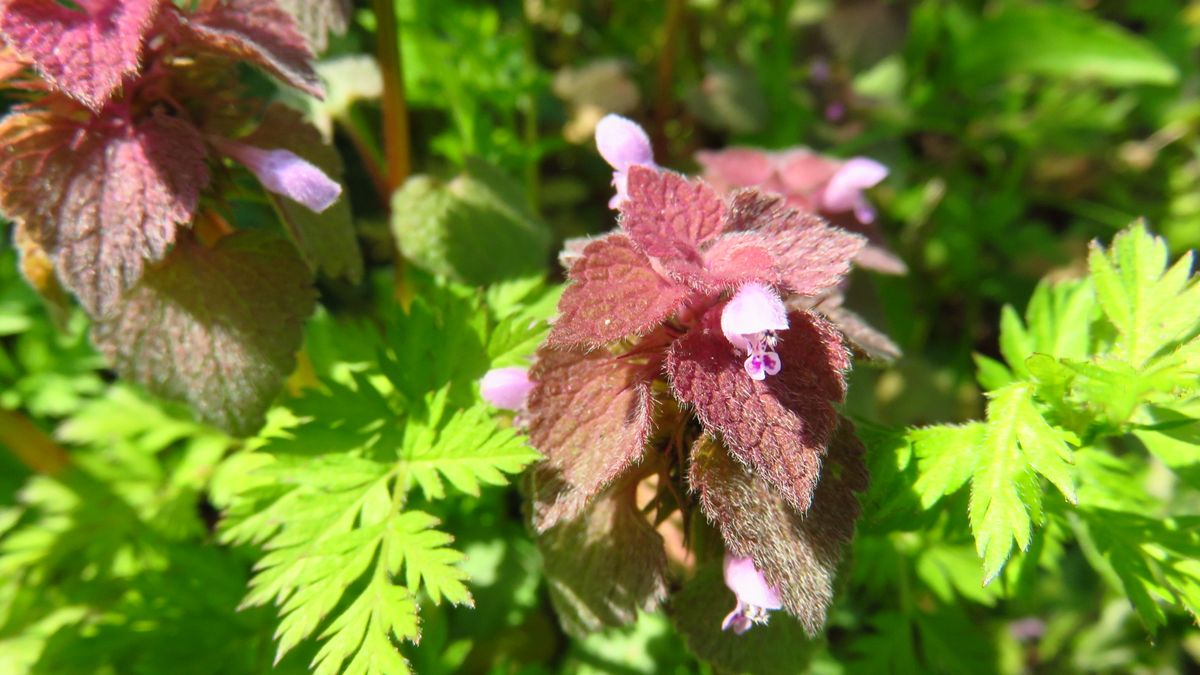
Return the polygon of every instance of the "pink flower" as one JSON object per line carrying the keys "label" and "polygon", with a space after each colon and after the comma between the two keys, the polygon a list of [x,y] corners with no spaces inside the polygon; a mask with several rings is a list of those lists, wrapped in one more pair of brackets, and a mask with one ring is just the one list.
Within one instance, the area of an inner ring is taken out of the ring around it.
{"label": "pink flower", "polygon": [[534,387],[526,369],[518,367],[507,367],[489,370],[480,381],[481,395],[489,403],[498,408],[516,411],[524,408],[528,396]]}
{"label": "pink flower", "polygon": [[721,312],[721,328],[727,340],[748,355],[743,367],[753,380],[763,380],[768,375],[774,375],[781,371],[781,361],[774,349],[777,342],[775,331],[788,329],[787,312],[779,296],[772,288],[757,282],[751,282],[742,285]]}
{"label": "pink flower", "polygon": [[737,605],[725,618],[722,623],[722,630],[730,630],[739,635],[743,634],[755,624],[767,625],[770,611],[781,609],[782,603],[778,592],[770,586],[749,557],[734,557],[726,553],[724,560],[724,578],[726,586],[737,596]]}
{"label": "pink flower", "polygon": [[823,210],[835,213],[853,211],[857,219],[864,224],[874,222],[875,211],[862,192],[880,183],[888,174],[887,167],[871,159],[858,157],[846,161],[830,179],[821,194],[819,200]]}
{"label": "pink flower", "polygon": [[212,139],[219,150],[241,163],[253,172],[267,190],[289,198],[318,213],[324,211],[336,201],[341,194],[342,188],[337,182],[329,178],[321,169],[292,152],[282,149],[268,150],[224,139]]}
{"label": "pink flower", "polygon": [[597,123],[595,134],[597,147],[601,155],[614,170],[613,183],[616,189],[616,193],[609,203],[610,208],[616,208],[627,198],[628,171],[633,166],[645,166],[657,169],[650,141],[644,130],[635,122],[617,114],[608,114]]}

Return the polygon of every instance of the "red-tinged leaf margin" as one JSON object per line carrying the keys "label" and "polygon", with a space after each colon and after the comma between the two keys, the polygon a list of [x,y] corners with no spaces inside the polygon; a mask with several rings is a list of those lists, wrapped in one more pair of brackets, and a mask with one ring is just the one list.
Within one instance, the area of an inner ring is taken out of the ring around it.
{"label": "red-tinged leaf margin", "polygon": [[692,275],[701,262],[700,247],[721,233],[726,210],[724,202],[706,182],[690,180],[678,174],[640,166],[630,167],[628,182],[628,198],[620,206],[620,226],[643,253],[660,261],[668,271],[677,272],[683,277]]}
{"label": "red-tinged leaf margin", "polygon": [[621,234],[612,234],[591,242],[586,246],[581,257],[570,267],[569,283],[558,304],[559,315],[546,343],[558,348],[595,348],[625,338],[645,334],[672,316],[689,292],[688,288],[661,276],[652,267],[649,259],[637,249],[629,238]]}
{"label": "red-tinged leaf margin", "polygon": [[164,263],[149,269],[139,284],[123,296],[119,311],[92,324],[92,340],[122,377],[142,384],[159,396],[189,403],[199,419],[241,436],[257,431],[284,378],[294,369],[296,351],[301,345],[304,323],[316,304],[310,272],[289,242],[265,231],[241,231],[225,237],[211,248],[196,241],[190,234],[181,237]]}
{"label": "red-tinged leaf margin", "polygon": [[868,482],[864,447],[855,436],[852,424],[843,419],[831,444],[809,511],[801,513],[761,477],[755,476],[730,456],[716,439],[710,436],[701,437],[693,447],[688,477],[690,488],[699,495],[701,508],[707,518],[719,528],[732,556],[751,557],[770,585],[779,591],[786,610],[800,621],[809,636],[816,636],[822,629],[834,595],[834,582],[846,545],[851,541],[861,509],[856,494],[866,490]]}
{"label": "red-tinged leaf margin", "polygon": [[199,195],[210,179],[205,146],[199,132],[187,122],[160,112],[129,124],[107,119],[83,123],[49,111],[11,113],[0,122],[0,207],[7,216],[24,224],[30,235],[54,257],[59,276],[94,318],[111,312],[121,295],[142,277],[145,263],[162,260],[175,240],[178,225],[190,224],[199,202]]}
{"label": "red-tinged leaf margin", "polygon": [[546,457],[534,467],[530,475],[534,528],[541,533],[563,520],[575,518],[593,498],[642,457],[652,427],[653,407],[650,384],[657,370],[601,351],[583,352],[543,348],[531,373],[535,385],[528,402],[528,433],[531,445]]}
{"label": "red-tinged leaf margin", "polygon": [[662,537],[637,509],[634,483],[622,481],[611,487],[575,519],[563,522],[537,537],[537,544],[544,560],[544,569],[552,600],[564,630],[575,637],[583,637],[602,629],[631,623],[636,620],[638,611],[655,612],[667,594],[666,573],[667,560]]}
{"label": "red-tinged leaf margin", "polygon": [[201,44],[222,53],[249,61],[265,69],[290,85],[318,98],[324,98],[324,89],[312,63],[314,56],[305,37],[300,33],[295,18],[281,7],[276,0],[221,0],[210,9],[181,17],[182,24]]}
{"label": "red-tinged leaf margin", "polygon": [[159,10],[162,0],[93,0],[79,4],[91,9],[79,10],[71,9],[50,0],[7,0],[0,5],[0,38],[11,47],[22,60],[32,63],[39,74],[53,86],[97,112],[101,110],[126,77],[138,72],[145,38]]}
{"label": "red-tinged leaf margin", "polygon": [[698,324],[671,346],[666,367],[676,399],[692,406],[707,431],[719,434],[732,454],[756,474],[767,480],[801,513],[810,507],[826,449],[837,425],[838,416],[834,405],[845,397],[845,373],[851,364],[840,334],[824,320],[808,312],[789,313],[789,330],[779,332],[777,351],[783,364],[781,372],[762,381],[752,380],[743,369],[744,357],[725,338],[719,325],[723,303],[709,310]]}
{"label": "red-tinged leaf margin", "polygon": [[[280,216],[285,229],[311,268],[334,277],[340,276],[353,283],[361,282],[364,269],[348,199],[339,199],[322,213],[315,213],[303,205],[266,190],[266,196]],[[276,103],[269,106],[255,131],[238,141],[257,147],[268,149],[284,148],[314,164],[332,179],[342,182],[343,164],[336,149],[324,141],[319,131],[305,120],[303,114],[283,104]]]}

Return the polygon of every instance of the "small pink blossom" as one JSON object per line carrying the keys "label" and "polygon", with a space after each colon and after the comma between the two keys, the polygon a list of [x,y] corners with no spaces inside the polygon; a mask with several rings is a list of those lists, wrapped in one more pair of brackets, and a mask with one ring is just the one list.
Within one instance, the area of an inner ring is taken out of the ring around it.
{"label": "small pink blossom", "polygon": [[875,218],[875,211],[862,192],[880,183],[888,174],[887,167],[876,161],[861,156],[846,161],[830,179],[820,196],[821,207],[826,211],[838,213],[852,210],[859,221],[863,223],[872,223]]}
{"label": "small pink blossom", "polygon": [[650,141],[644,130],[635,122],[617,114],[608,114],[597,123],[595,134],[597,148],[604,160],[614,168],[613,183],[616,193],[609,203],[610,208],[616,208],[627,198],[628,171],[633,166],[644,166],[656,168]]}
{"label": "small pink blossom", "polygon": [[724,560],[724,578],[726,586],[737,596],[737,605],[725,618],[722,623],[722,630],[730,630],[739,635],[743,634],[755,624],[765,625],[768,621],[770,611],[782,609],[782,602],[778,592],[768,584],[762,573],[756,568],[751,557],[734,557],[726,553]]}
{"label": "small pink blossom", "polygon": [[527,397],[534,387],[526,369],[518,367],[506,367],[489,370],[480,381],[481,395],[489,403],[498,408],[516,411],[524,409]]}
{"label": "small pink blossom", "polygon": [[767,286],[756,281],[742,285],[721,313],[721,326],[726,339],[736,347],[747,354],[744,367],[748,375],[755,380],[763,380],[768,375],[775,375],[781,371],[781,360],[774,350],[777,340],[775,331],[788,329],[787,312],[778,294]]}
{"label": "small pink blossom", "polygon": [[213,139],[214,143],[221,151],[244,165],[254,173],[267,190],[289,198],[318,213],[322,212],[331,206],[340,196],[342,189],[338,183],[327,176],[321,169],[292,152],[282,149],[268,150],[224,139]]}

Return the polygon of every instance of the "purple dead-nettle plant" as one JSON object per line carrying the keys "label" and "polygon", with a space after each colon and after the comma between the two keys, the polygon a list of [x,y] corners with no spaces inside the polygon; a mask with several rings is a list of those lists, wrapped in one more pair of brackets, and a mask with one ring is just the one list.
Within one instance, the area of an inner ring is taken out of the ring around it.
{"label": "purple dead-nettle plant", "polygon": [[[277,0],[201,0],[180,6],[165,0],[81,0],[69,6],[48,0],[11,0],[0,4],[4,85],[27,98],[0,121],[0,210],[15,223],[22,256],[50,261],[62,286],[73,294],[93,320],[93,340],[120,373],[167,397],[189,401],[201,418],[239,434],[253,431],[294,361],[304,321],[314,306],[313,271],[357,279],[362,265],[346,206],[338,203],[340,160],[299,113],[247,97],[234,66],[243,61],[264,69],[285,84],[317,97],[322,93],[308,44],[326,29],[309,21],[302,26]],[[282,226],[240,230],[228,197],[247,193],[235,162],[249,169],[267,191]]]}
{"label": "purple dead-nettle plant", "polygon": [[752,148],[735,147],[717,151],[700,151],[695,157],[703,169],[703,177],[722,193],[750,187],[783,196],[788,205],[803,212],[816,213],[837,226],[862,234],[868,238],[868,242],[856,257],[855,264],[866,269],[889,274],[903,274],[908,270],[903,261],[887,249],[876,223],[877,213],[863,192],[883,182],[889,172],[886,166],[872,159],[861,157],[842,160],[825,156],[803,147],[779,151],[766,151]]}
{"label": "purple dead-nettle plant", "polygon": [[[556,605],[566,628],[579,633],[633,620],[637,611],[658,608],[668,593],[667,554],[656,526],[667,521],[688,525],[689,543],[702,523],[687,517],[698,508],[717,529],[732,560],[746,560],[778,602],[749,589],[745,574],[731,574],[740,608],[726,623],[740,633],[778,608],[797,618],[811,635],[821,630],[833,592],[833,577],[859,512],[855,493],[867,484],[861,445],[835,407],[843,400],[850,355],[839,330],[818,313],[795,308],[837,287],[865,239],[788,207],[782,197],[745,189],[723,197],[707,183],[654,167],[646,138],[628,120],[608,118],[620,134],[611,142],[604,124],[597,130],[601,152],[619,174],[615,181],[619,196],[619,229],[584,243],[572,257],[556,323],[528,373],[533,385],[517,420],[546,459],[531,472],[529,509]],[[729,591],[720,586],[712,591],[713,605],[730,603]],[[486,391],[504,379],[497,375],[484,381]]]}

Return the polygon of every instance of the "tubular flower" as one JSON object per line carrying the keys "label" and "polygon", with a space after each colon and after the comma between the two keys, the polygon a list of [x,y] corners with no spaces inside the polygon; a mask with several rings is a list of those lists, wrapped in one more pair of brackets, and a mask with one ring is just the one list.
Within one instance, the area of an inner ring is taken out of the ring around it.
{"label": "tubular flower", "polygon": [[601,155],[614,170],[613,181],[616,193],[609,202],[610,208],[618,208],[627,196],[628,174],[631,167],[638,166],[656,168],[650,141],[644,130],[635,122],[617,114],[608,114],[597,123],[595,134],[597,147]]}
{"label": "tubular flower", "polygon": [[768,375],[777,375],[781,368],[780,358],[774,350],[777,339],[775,331],[788,329],[786,310],[777,293],[770,288],[758,282],[751,282],[742,286],[725,306],[721,314],[721,330],[730,343],[747,354],[743,367],[753,380],[763,380]]}
{"label": "tubular flower", "polygon": [[823,209],[832,212],[841,212],[852,211],[859,222],[866,224],[874,222],[875,211],[862,192],[880,183],[888,174],[888,168],[872,159],[857,157],[849,160],[832,176],[820,194],[819,200]]}
{"label": "tubular flower", "polygon": [[534,385],[529,377],[527,369],[518,367],[506,367],[489,370],[480,381],[481,396],[490,404],[498,408],[515,411],[519,411],[525,407],[527,398]]}
{"label": "tubular flower", "polygon": [[319,168],[290,151],[282,149],[268,150],[229,140],[214,138],[212,143],[224,153],[247,167],[259,180],[267,190],[289,198],[318,213],[323,212],[335,202],[341,194],[342,188]]}
{"label": "tubular flower", "polygon": [[730,630],[739,635],[743,634],[756,624],[765,625],[768,621],[770,612],[781,609],[783,605],[779,593],[769,585],[763,575],[755,566],[752,559],[748,557],[735,557],[726,553],[723,564],[725,585],[735,594],[737,601],[735,608],[723,619],[722,630]]}

